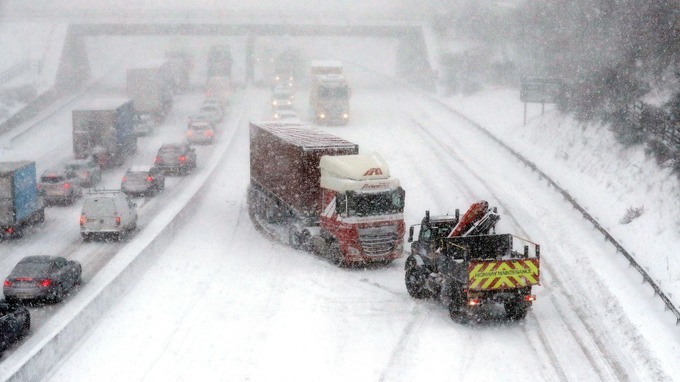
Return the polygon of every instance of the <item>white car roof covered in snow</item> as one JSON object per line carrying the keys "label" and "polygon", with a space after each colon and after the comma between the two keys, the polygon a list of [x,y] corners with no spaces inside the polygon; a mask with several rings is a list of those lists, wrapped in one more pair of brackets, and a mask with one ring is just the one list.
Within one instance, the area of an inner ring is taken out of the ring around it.
{"label": "white car roof covered in snow", "polygon": [[129,172],[148,172],[151,170],[151,166],[145,165],[136,165],[138,166],[133,166],[128,169]]}

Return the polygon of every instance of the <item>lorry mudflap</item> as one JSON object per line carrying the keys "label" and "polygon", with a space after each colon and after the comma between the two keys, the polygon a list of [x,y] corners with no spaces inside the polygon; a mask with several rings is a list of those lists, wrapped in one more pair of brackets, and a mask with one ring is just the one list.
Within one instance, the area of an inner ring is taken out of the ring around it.
{"label": "lorry mudflap", "polygon": [[468,288],[471,290],[494,290],[513,289],[540,284],[539,263],[539,258],[531,258],[533,259],[486,261],[471,261],[468,267]]}

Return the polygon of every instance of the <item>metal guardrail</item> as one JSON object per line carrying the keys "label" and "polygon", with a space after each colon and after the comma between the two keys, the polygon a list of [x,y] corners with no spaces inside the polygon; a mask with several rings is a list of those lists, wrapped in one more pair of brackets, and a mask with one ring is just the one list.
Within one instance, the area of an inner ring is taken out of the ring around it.
{"label": "metal guardrail", "polygon": [[[630,253],[603,227],[581,206],[577,202],[574,197],[561,187],[551,178],[541,170],[532,162],[506,144],[483,127],[460,113],[456,113],[501,146],[544,179],[557,191],[595,227],[605,238],[609,242],[628,260],[630,265],[634,267],[642,276],[644,281],[650,284],[655,294],[659,296],[666,306],[666,309],[671,311],[676,317],[676,325],[680,324],[680,311],[644,269],[638,264]],[[438,100],[436,101],[448,108],[449,106]]]}
{"label": "metal guardrail", "polygon": [[19,75],[24,73],[30,70],[31,66],[31,61],[25,60],[15,64],[9,68],[0,72],[0,85],[8,82]]}

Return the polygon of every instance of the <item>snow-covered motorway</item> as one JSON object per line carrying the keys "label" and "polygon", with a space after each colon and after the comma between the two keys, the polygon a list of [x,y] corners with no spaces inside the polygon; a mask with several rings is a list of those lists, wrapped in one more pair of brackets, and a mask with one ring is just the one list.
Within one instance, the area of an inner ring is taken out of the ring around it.
{"label": "snow-covered motorway", "polygon": [[[190,219],[176,224],[174,237],[129,293],[87,332],[83,339],[44,380],[359,380],[404,381],[428,379],[478,380],[503,378],[549,380],[673,380],[678,375],[672,354],[678,354],[678,336],[658,333],[675,333],[674,323],[609,246],[558,195],[464,120],[416,91],[393,84],[375,75],[355,68],[351,71],[354,90],[352,121],[349,126],[323,128],[359,144],[362,152],[379,151],[407,190],[406,224],[418,223],[426,208],[435,213],[450,213],[482,198],[499,207],[502,217],[497,231],[515,233],[542,244],[543,283],[531,314],[521,323],[509,323],[491,318],[469,326],[452,323],[444,306],[434,301],[416,301],[409,297],[403,285],[403,258],[384,269],[361,270],[341,269],[313,256],[266,239],[249,222],[245,194],[248,181],[248,121],[267,116],[268,91],[250,88],[243,93],[229,146],[198,197],[197,207]],[[2,269],[9,269],[23,254],[48,249],[84,261],[88,272],[95,272],[120,244],[80,244],[77,225],[78,207],[50,208],[46,224],[27,235],[27,239],[3,247]],[[44,123],[65,128],[43,136],[49,127],[34,130],[22,149],[40,153],[37,161],[59,161],[70,156],[67,112]],[[138,159],[148,164],[161,140],[181,137],[184,118],[201,97],[191,94],[178,103],[166,132],[141,145]],[[172,207],[173,189],[181,189],[183,180],[175,180],[159,197],[143,205],[140,215],[150,218],[157,210]],[[45,315],[70,302],[67,298],[61,305],[33,310]],[[121,174],[109,173],[106,185],[116,186]],[[301,115],[305,115],[303,90],[297,100]],[[211,155],[211,147],[199,151],[199,159]],[[35,141],[45,142],[48,135],[52,142],[36,148]]]}

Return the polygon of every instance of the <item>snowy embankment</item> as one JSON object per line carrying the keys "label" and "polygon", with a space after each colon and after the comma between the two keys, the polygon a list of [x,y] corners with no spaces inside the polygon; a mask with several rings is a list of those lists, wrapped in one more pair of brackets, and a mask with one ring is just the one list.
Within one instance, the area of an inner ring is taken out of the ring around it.
{"label": "snowy embankment", "polygon": [[[680,260],[674,254],[680,241],[680,189],[677,178],[669,168],[657,164],[655,160],[645,154],[645,148],[642,144],[627,148],[619,144],[606,126],[579,123],[570,116],[561,114],[549,105],[542,116],[539,104],[528,104],[529,116],[527,124],[523,126],[523,105],[519,100],[518,90],[496,89],[465,97],[458,96],[447,99],[446,103],[463,114],[471,118],[533,162],[573,196],[635,259],[650,275],[666,294],[678,305],[678,297],[672,298],[680,289]],[[630,208],[642,210],[642,215],[628,223],[621,222]]]}
{"label": "snowy embankment", "polygon": [[[4,123],[10,119],[20,117],[26,107],[51,91],[55,83],[64,44],[68,29],[68,25],[63,23],[52,23],[48,24],[34,23],[5,23],[0,26],[0,44],[3,48],[3,54],[0,58],[0,72],[3,76],[0,85],[0,123]],[[35,91],[34,96],[38,98],[28,102],[31,89]]]}

